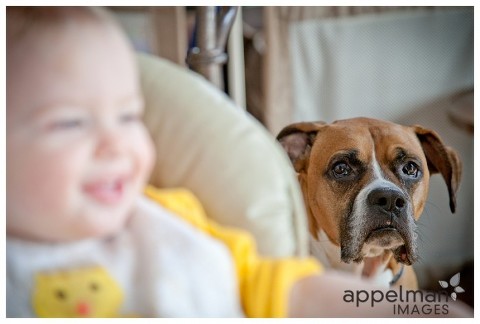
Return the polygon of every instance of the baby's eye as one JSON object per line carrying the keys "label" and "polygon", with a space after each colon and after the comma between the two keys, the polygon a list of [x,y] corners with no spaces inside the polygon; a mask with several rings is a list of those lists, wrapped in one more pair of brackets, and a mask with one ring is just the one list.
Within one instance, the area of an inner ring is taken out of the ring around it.
{"label": "baby's eye", "polygon": [[86,121],[82,119],[66,119],[64,120],[59,120],[54,122],[50,124],[49,128],[53,130],[67,130],[80,128],[86,125]]}
{"label": "baby's eye", "polygon": [[139,113],[125,113],[120,116],[120,122],[123,123],[128,123],[141,121],[142,117],[143,116]]}

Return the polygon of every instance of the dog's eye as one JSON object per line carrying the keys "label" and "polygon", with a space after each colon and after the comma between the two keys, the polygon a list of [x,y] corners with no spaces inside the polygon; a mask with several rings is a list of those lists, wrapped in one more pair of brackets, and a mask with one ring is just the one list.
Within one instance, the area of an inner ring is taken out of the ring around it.
{"label": "dog's eye", "polygon": [[415,178],[418,176],[419,170],[418,165],[413,162],[409,162],[402,168],[402,172],[406,175],[410,177]]}
{"label": "dog's eye", "polygon": [[338,178],[344,177],[349,175],[352,171],[351,167],[347,164],[342,162],[340,162],[334,165],[332,170],[335,177]]}

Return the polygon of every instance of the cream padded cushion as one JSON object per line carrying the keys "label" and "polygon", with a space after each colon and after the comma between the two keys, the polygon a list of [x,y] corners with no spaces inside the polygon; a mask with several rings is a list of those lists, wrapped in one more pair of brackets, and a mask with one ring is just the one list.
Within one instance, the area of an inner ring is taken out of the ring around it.
{"label": "cream padded cushion", "polygon": [[233,104],[228,97],[197,74],[161,59],[141,54],[139,58],[141,80],[146,102],[145,121],[153,137],[157,151],[157,161],[151,180],[152,184],[161,187],[187,187],[201,200],[208,215],[220,224],[238,227],[248,230],[255,236],[260,253],[271,256],[305,255],[307,251],[306,217],[296,177],[284,152],[271,135],[255,120]]}

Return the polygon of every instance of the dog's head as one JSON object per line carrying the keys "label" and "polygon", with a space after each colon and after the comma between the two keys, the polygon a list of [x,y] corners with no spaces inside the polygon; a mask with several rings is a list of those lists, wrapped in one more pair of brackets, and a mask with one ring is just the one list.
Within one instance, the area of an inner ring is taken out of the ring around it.
{"label": "dog's head", "polygon": [[288,126],[281,131],[277,138],[288,154],[297,173],[304,196],[309,215],[310,232],[315,237],[321,228],[333,243],[341,247],[341,259],[345,262],[360,262],[365,257],[376,257],[390,250],[397,261],[409,265],[417,260],[416,231],[416,223],[424,208],[428,193],[429,178],[431,174],[440,173],[446,182],[450,198],[450,210],[455,213],[457,191],[461,174],[461,163],[456,153],[444,144],[435,132],[419,126],[408,127],[384,121],[364,118],[358,118],[339,121],[329,124],[321,122],[298,123]]}

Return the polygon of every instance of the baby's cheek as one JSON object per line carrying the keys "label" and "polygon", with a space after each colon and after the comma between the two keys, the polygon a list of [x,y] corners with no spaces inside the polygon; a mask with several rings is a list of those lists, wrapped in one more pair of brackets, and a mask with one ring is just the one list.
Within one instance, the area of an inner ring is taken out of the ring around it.
{"label": "baby's cheek", "polygon": [[64,172],[61,172],[61,168],[53,163],[45,165],[42,160],[36,159],[34,164],[28,163],[31,161],[19,161],[18,168],[13,181],[9,183],[8,196],[8,230],[15,234],[29,238],[32,237],[46,239],[49,232],[50,228],[57,226],[59,222],[58,215],[62,215],[66,209],[67,196],[63,190],[65,186]]}
{"label": "baby's cheek", "polygon": [[49,160],[38,163],[36,169],[30,171],[28,177],[25,181],[29,181],[30,185],[26,185],[26,193],[30,198],[31,200],[35,200],[35,205],[39,205],[39,208],[50,210],[60,208],[66,201],[66,195],[68,195],[70,183],[74,175],[68,165],[63,164],[61,161],[55,162]]}
{"label": "baby's cheek", "polygon": [[24,181],[28,190],[40,200],[39,205],[46,209],[56,208],[60,208],[69,202],[68,197],[79,182],[85,169],[85,158],[81,151],[81,146],[73,145],[71,147],[58,150],[45,150],[39,151],[32,158],[33,166],[29,167],[25,166],[26,177]]}

